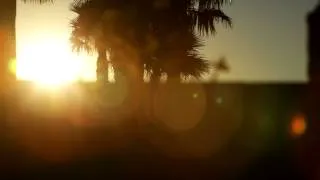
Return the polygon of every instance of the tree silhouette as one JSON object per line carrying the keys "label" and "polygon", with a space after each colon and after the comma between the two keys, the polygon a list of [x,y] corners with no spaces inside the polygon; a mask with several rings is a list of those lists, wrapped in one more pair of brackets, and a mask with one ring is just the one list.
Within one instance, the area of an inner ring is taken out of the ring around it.
{"label": "tree silhouette", "polygon": [[218,60],[212,63],[212,67],[213,67],[212,69],[213,71],[211,75],[211,80],[216,81],[218,78],[221,72],[228,72],[230,71],[230,67],[225,58],[223,57]]}
{"label": "tree silhouette", "polygon": [[[106,56],[108,53],[114,69],[116,69],[116,75],[120,71],[125,74],[127,73],[125,69],[130,69],[127,65],[133,63],[133,59],[140,59],[138,58],[133,58],[141,51],[137,49],[141,43],[137,42],[144,40],[135,38],[138,30],[141,30],[138,25],[137,17],[134,11],[138,4],[133,2],[129,3],[124,3],[124,1],[118,1],[88,0],[79,0],[72,4],[72,11],[78,14],[78,17],[74,19],[71,23],[73,30],[71,37],[71,43],[73,44],[74,50],[79,51],[83,50],[88,51],[98,51],[97,70],[97,77],[107,75],[103,70],[107,70],[107,67],[100,67],[108,65]],[[139,65],[139,62],[135,62],[135,68],[143,69],[142,65]],[[130,57],[130,62],[127,61]]]}
{"label": "tree silhouette", "polygon": [[79,52],[83,50],[89,53],[94,52],[92,51],[97,51],[98,55],[97,62],[97,70],[96,68],[97,78],[98,82],[103,82],[108,81],[108,73],[107,50],[107,45],[104,43],[105,39],[104,35],[101,31],[102,22],[99,22],[98,19],[102,17],[103,13],[98,7],[102,7],[98,4],[102,3],[102,1],[75,1],[71,6],[71,10],[80,16],[71,21],[71,25],[73,30],[71,36],[70,40],[73,45],[73,50]]}
{"label": "tree silhouette", "polygon": [[[231,26],[231,19],[222,12],[221,8],[227,1],[179,0],[175,1],[155,1],[158,2],[162,2],[157,5],[156,14],[151,17],[153,17],[152,26],[155,38],[159,45],[159,47],[156,52],[157,55],[150,58],[151,64],[156,64],[161,67],[161,72],[167,75],[167,79],[176,79],[180,77],[186,78],[190,77],[199,78],[210,69],[208,61],[202,58],[198,50],[203,46],[202,39],[204,35],[211,35],[215,33],[215,22],[223,22],[230,26]],[[159,74],[159,70],[153,70],[154,74]],[[196,30],[203,36],[196,35],[195,30]]]}
{"label": "tree silhouette", "polygon": [[[72,10],[78,14],[78,17],[72,21],[73,32],[71,38],[71,40],[76,50],[85,50],[87,51],[98,50],[98,58],[105,55],[104,50],[107,49],[111,61],[115,69],[119,71],[126,69],[135,69],[140,79],[144,77],[143,73],[146,69],[152,80],[158,79],[164,73],[171,77],[175,78],[181,75],[185,77],[193,76],[199,78],[202,73],[207,71],[208,67],[208,63],[199,55],[197,48],[202,46],[201,41],[194,31],[196,29],[203,35],[209,35],[215,33],[215,23],[221,21],[231,26],[231,19],[221,11],[221,7],[226,1],[220,0],[206,1],[200,0],[194,1],[190,0],[162,1],[155,0],[153,1],[122,1],[82,0],[78,0],[73,5]],[[132,63],[133,59],[136,59],[133,68],[122,68]],[[100,48],[97,44],[102,41],[107,48]],[[122,57],[125,54],[133,55],[130,58]],[[105,68],[97,67],[97,69],[107,69]],[[97,49],[103,49],[101,52]]]}
{"label": "tree silhouette", "polygon": [[164,35],[164,37],[158,35],[158,47],[153,55],[153,57],[146,61],[146,70],[152,82],[159,82],[163,75],[167,75],[167,80],[174,79],[180,79],[181,76],[183,79],[194,78],[201,78],[203,74],[208,73],[210,68],[209,63],[206,59],[202,58],[199,52],[199,48],[203,46],[201,39],[191,31],[185,31],[184,33],[180,31],[180,33],[176,33],[176,35],[172,37],[172,32]]}

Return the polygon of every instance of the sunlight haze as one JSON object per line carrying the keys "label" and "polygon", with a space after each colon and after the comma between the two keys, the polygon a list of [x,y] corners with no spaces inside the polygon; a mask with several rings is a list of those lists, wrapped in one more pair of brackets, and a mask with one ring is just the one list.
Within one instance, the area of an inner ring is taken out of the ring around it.
{"label": "sunlight haze", "polygon": [[60,0],[53,4],[40,6],[35,4],[24,4],[20,2],[18,4],[17,29],[17,57],[18,61],[17,66],[17,77],[22,80],[30,80],[48,84],[58,84],[81,80],[86,81],[94,81],[96,76],[95,71],[95,57],[89,56],[84,53],[80,53],[80,54],[72,52],[71,46],[69,42],[69,36],[70,32],[69,23],[73,15],[68,9],[69,2]]}
{"label": "sunlight haze", "polygon": [[[231,72],[218,77],[223,81],[298,81],[302,82],[307,80],[306,71],[307,60],[306,49],[306,13],[313,9],[318,0],[271,0],[267,1],[245,0],[233,1],[233,5],[225,11],[232,17],[234,25],[233,29],[225,29],[220,26],[217,27],[217,35],[213,38],[207,38],[207,45],[203,50],[204,56],[211,60],[215,60],[224,55],[231,66]],[[71,54],[69,39],[71,29],[69,25],[70,21],[74,16],[69,10],[70,0],[56,0],[55,4],[44,5],[40,6],[33,3],[25,4],[18,2],[17,26],[18,72],[17,72],[19,79],[51,79],[51,81],[66,81],[78,79],[89,80],[95,80],[95,62],[96,56],[90,56],[83,53],[81,55]]]}

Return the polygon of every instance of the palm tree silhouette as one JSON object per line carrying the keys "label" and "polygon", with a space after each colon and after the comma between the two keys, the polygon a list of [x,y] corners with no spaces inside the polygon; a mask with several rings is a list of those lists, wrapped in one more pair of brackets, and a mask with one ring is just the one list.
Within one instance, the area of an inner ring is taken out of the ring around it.
{"label": "palm tree silhouette", "polygon": [[[72,10],[78,14],[78,17],[72,21],[73,32],[71,38],[71,40],[76,50],[82,50],[91,51],[95,49],[98,50],[98,61],[100,56],[105,57],[105,52],[106,48],[110,54],[114,54],[112,61],[114,66],[122,66],[116,65],[119,60],[119,54],[126,54],[123,50],[123,44],[116,47],[117,41],[123,41],[136,51],[138,51],[140,60],[138,64],[141,78],[145,68],[152,79],[159,79],[164,72],[170,77],[178,77],[178,75],[199,77],[202,71],[206,72],[207,68],[207,63],[199,54],[195,49],[200,46],[199,37],[195,35],[194,30],[196,29],[203,35],[209,35],[215,33],[215,23],[221,21],[231,26],[231,19],[222,12],[221,6],[227,2],[223,0],[176,0],[160,1],[156,0],[152,1],[123,1],[80,0],[73,4]],[[107,47],[100,48],[97,44],[99,42],[104,42]],[[187,43],[182,43],[185,37],[194,40]],[[177,36],[177,34],[184,34],[184,36]],[[97,67],[97,69],[107,69],[105,68]],[[132,62],[125,61],[123,64]],[[148,50],[151,45],[152,50]],[[100,58],[100,60],[105,60],[105,58]],[[153,37],[152,41],[147,42]],[[114,68],[119,70],[120,68]]]}
{"label": "palm tree silhouette", "polygon": [[151,57],[146,63],[146,70],[152,82],[156,83],[159,82],[163,75],[167,75],[167,80],[176,79],[185,79],[194,78],[198,79],[202,77],[202,75],[209,72],[210,67],[209,62],[200,55],[199,50],[203,45],[203,43],[199,37],[192,31],[186,31],[183,33],[180,29],[175,36],[170,36],[174,33],[172,32],[167,33],[163,36],[158,36],[158,47],[155,51],[153,60]]}
{"label": "palm tree silhouette", "polygon": [[212,81],[216,81],[218,78],[221,72],[228,72],[230,71],[230,67],[225,58],[223,57],[218,60],[212,63],[212,72],[213,70],[211,78]]}
{"label": "palm tree silhouette", "polygon": [[[120,71],[125,74],[127,73],[124,68],[128,63],[128,59],[131,58],[131,64],[136,51],[138,52],[137,47],[140,45],[137,39],[133,38],[133,34],[137,34],[137,31],[142,29],[138,25],[139,21],[138,21],[132,17],[135,17],[134,10],[137,6],[133,1],[131,3],[124,3],[124,1],[118,1],[88,0],[80,0],[73,3],[71,9],[74,12],[79,15],[71,23],[72,28],[71,41],[74,50],[79,51],[85,50],[86,52],[98,51],[97,68],[97,77],[104,77],[108,76],[107,69],[110,62],[107,62],[107,54],[109,54],[109,61],[112,60],[112,65],[116,72],[116,78]],[[143,69],[141,65],[137,65],[134,67]]]}
{"label": "palm tree silhouette", "polygon": [[[154,63],[161,66],[161,72],[166,74],[168,79],[186,78],[190,77],[199,78],[210,69],[208,61],[201,57],[198,50],[203,46],[202,39],[204,35],[211,35],[216,32],[215,25],[216,22],[222,22],[231,27],[231,20],[228,16],[224,14],[221,8],[227,1],[212,0],[180,0],[171,1],[165,1],[168,3],[163,3],[159,5],[152,25],[159,44],[159,51],[156,57],[163,57],[161,58],[154,58],[149,60],[158,62]],[[202,36],[196,35],[195,30],[197,30]],[[155,74],[159,74],[159,70],[154,70]]]}
{"label": "palm tree silhouette", "polygon": [[90,53],[97,51],[98,55],[97,60],[97,65],[96,74],[98,82],[104,82],[109,80],[108,74],[107,45],[108,44],[104,43],[105,39],[104,35],[101,30],[102,30],[102,21],[97,20],[103,16],[103,11],[98,8],[103,1],[75,1],[71,6],[70,10],[79,15],[78,17],[71,21],[71,25],[73,30],[70,39],[73,46],[73,50],[78,52],[83,51]]}
{"label": "palm tree silhouette", "polygon": [[[17,8],[16,10],[17,1],[15,0],[1,0],[0,3],[0,60],[1,64],[0,81],[1,90],[4,90],[10,83],[11,82],[15,81],[16,77],[15,76],[15,72],[12,72],[12,69],[10,69],[11,63],[15,61],[16,55],[16,43],[15,26],[16,14]],[[24,2],[32,2],[41,4],[55,1],[53,0],[21,0]]]}

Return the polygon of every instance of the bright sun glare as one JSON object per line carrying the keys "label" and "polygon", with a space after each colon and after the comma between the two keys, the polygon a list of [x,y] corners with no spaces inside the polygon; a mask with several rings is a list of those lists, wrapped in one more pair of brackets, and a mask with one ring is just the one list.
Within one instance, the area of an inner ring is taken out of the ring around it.
{"label": "bright sun glare", "polygon": [[32,81],[42,85],[49,86],[58,86],[79,80],[83,78],[83,73],[87,65],[84,62],[84,58],[80,56],[75,53],[72,53],[71,48],[67,41],[57,39],[53,38],[39,38],[39,39],[28,42],[23,43],[22,46],[18,47],[17,60],[17,67],[16,71],[18,79]]}

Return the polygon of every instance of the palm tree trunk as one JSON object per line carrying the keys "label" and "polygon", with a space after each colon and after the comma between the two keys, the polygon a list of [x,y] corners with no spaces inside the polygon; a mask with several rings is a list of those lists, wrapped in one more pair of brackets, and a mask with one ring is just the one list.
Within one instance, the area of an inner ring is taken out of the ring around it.
{"label": "palm tree trunk", "polygon": [[107,83],[109,79],[109,71],[108,73],[109,65],[107,59],[107,54],[106,48],[99,48],[98,51],[97,68],[96,72],[97,78],[97,82],[102,83]]}
{"label": "palm tree trunk", "polygon": [[15,74],[10,71],[10,67],[11,61],[15,60],[16,53],[15,30],[16,6],[16,0],[0,0],[0,127],[0,134],[1,138],[0,151],[2,162],[3,167],[12,168],[13,158],[14,154],[10,148],[9,132],[7,124],[9,115],[8,107],[9,109],[8,100],[9,100],[8,95],[10,86],[15,79]]}
{"label": "palm tree trunk", "polygon": [[4,92],[7,88],[9,84],[13,80],[15,80],[15,74],[12,72],[10,72],[10,64],[13,64],[16,56],[16,46],[15,29],[16,7],[16,2],[15,0],[11,0],[9,1],[0,1],[0,63],[1,61],[0,68],[0,84],[1,92]]}

